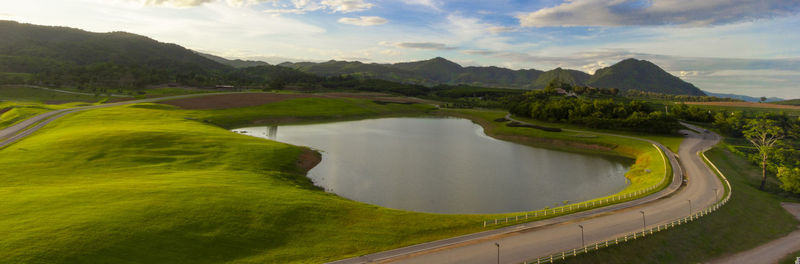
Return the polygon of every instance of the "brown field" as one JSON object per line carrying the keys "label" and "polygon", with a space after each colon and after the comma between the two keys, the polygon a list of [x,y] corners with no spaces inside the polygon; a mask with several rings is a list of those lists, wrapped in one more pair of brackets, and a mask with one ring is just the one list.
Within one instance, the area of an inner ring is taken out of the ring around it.
{"label": "brown field", "polygon": [[219,109],[243,107],[254,106],[277,102],[291,99],[316,97],[317,98],[352,98],[372,100],[376,102],[401,103],[429,103],[429,101],[416,98],[399,97],[380,93],[331,93],[309,94],[289,94],[267,93],[236,93],[232,94],[211,94],[207,96],[195,97],[163,101],[161,103],[173,105],[185,109]]}
{"label": "brown field", "polygon": [[765,103],[741,102],[686,102],[686,104],[702,105],[717,106],[740,107],[761,108],[787,109],[796,110],[800,110],[800,106],[784,105]]}

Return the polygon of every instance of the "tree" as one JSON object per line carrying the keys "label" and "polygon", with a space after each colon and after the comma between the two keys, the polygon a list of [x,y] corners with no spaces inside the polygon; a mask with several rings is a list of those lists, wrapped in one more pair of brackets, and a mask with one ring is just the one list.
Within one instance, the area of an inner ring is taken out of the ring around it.
{"label": "tree", "polygon": [[762,103],[766,101],[768,99],[765,97],[760,97],[760,102]]}
{"label": "tree", "polygon": [[787,191],[794,193],[800,193],[800,168],[796,168],[792,169],[785,167],[779,167],[778,170],[777,177],[781,184],[781,188]]}
{"label": "tree", "polygon": [[782,129],[775,125],[775,120],[763,119],[753,119],[748,121],[746,128],[748,129],[743,132],[744,136],[753,144],[758,151],[758,154],[761,160],[762,174],[762,180],[760,185],[760,189],[763,190],[766,182],[766,171],[768,158],[774,153],[776,147],[784,137]]}

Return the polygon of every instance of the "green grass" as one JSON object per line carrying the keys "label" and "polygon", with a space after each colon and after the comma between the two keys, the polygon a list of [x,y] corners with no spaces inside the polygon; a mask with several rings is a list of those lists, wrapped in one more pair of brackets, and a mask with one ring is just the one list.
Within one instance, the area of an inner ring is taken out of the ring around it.
{"label": "green grass", "polygon": [[81,102],[95,102],[108,98],[104,96],[84,95],[52,91],[22,86],[0,86],[0,100],[11,101],[37,102],[50,103]]}
{"label": "green grass", "polygon": [[747,161],[723,148],[716,147],[705,153],[730,181],[733,191],[731,199],[728,203],[717,211],[696,221],[638,240],[568,259],[562,262],[571,263],[696,263],[711,260],[726,255],[746,250],[780,237],[795,230],[798,221],[780,206],[780,197],[760,191],[751,182],[750,178],[760,173],[759,169],[751,165]]}
{"label": "green grass", "polygon": [[404,115],[415,114],[424,114],[434,109],[432,105],[418,104],[378,104],[369,100],[361,99],[304,98],[272,103],[258,106],[213,110],[201,110],[193,112],[192,118],[209,122],[227,128],[250,124],[272,124],[338,120],[364,118],[379,115],[384,115],[400,114]]}
{"label": "green grass", "polygon": [[219,263],[323,262],[481,230],[479,223],[485,216],[442,215],[417,213],[388,209],[347,200],[315,188],[294,165],[303,148],[236,134],[221,128],[186,119],[187,111],[136,107],[113,107],[72,114],[51,124],[33,136],[0,151],[0,196],[4,198],[0,206],[0,263]]}
{"label": "green grass", "polygon": [[31,102],[7,102],[0,102],[0,109],[8,109],[8,110],[0,114],[0,129],[6,128],[36,115],[55,110],[84,105],[86,103],[70,103],[57,105],[53,105]]}
{"label": "green grass", "polygon": [[[504,215],[448,215],[419,213],[388,209],[344,199],[315,187],[295,165],[304,148],[232,133],[214,124],[229,127],[255,122],[311,122],[393,115],[420,115],[433,109],[427,105],[376,104],[368,100],[352,99],[304,98],[245,108],[193,111],[157,104],[142,104],[96,109],[68,115],[48,125],[41,131],[0,151],[0,228],[0,263],[254,263],[325,262],[484,230],[480,224],[483,220]],[[655,162],[655,148],[639,141],[623,139],[615,140],[601,136],[592,138],[564,133],[554,136],[577,140],[580,144],[608,147],[614,154],[640,157],[628,175],[634,175],[634,186],[663,173],[660,158]],[[528,129],[489,126],[509,136],[536,136],[538,132]],[[654,154],[644,155],[635,151],[650,148]],[[567,150],[577,146],[555,144]],[[486,112],[481,115],[492,117],[498,112]]]}
{"label": "green grass", "polygon": [[769,108],[749,107],[720,106],[708,105],[694,105],[702,109],[710,110],[715,111],[722,111],[733,112],[740,111],[744,113],[749,116],[754,116],[763,113],[777,113],[784,112],[790,116],[800,116],[800,110],[788,109]]}

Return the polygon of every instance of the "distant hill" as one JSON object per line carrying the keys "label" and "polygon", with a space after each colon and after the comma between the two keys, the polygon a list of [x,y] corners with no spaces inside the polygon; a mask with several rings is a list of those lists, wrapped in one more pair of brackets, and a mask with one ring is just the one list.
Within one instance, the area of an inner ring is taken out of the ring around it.
{"label": "distant hill", "polygon": [[351,62],[343,61],[284,63],[279,65],[323,76],[351,75],[356,76],[432,86],[439,84],[459,85],[464,84],[475,86],[526,89],[539,89],[543,88],[554,79],[574,85],[589,86],[601,88],[617,88],[621,90],[637,90],[669,94],[692,95],[701,96],[705,94],[693,85],[670,74],[648,61],[632,59],[624,60],[612,66],[598,70],[593,76],[581,71],[559,68],[544,72],[539,70],[533,69],[514,70],[496,67],[463,67],[456,63],[440,57],[428,60],[390,64],[367,64],[356,61]]}
{"label": "distant hill", "polygon": [[428,60],[388,64],[378,64],[374,63],[368,64],[356,61],[351,62],[333,60],[321,63],[307,62],[292,63],[288,62],[278,65],[293,68],[310,73],[325,76],[353,75],[357,76],[433,86],[440,84],[466,84],[476,86],[510,88],[523,88],[527,89],[538,88],[543,88],[546,83],[537,87],[533,82],[544,72],[537,70],[514,70],[496,67],[465,67],[440,57]]}
{"label": "distant hill", "polygon": [[[709,96],[712,96],[722,98],[731,98],[740,100],[748,102],[758,102],[762,99],[756,97],[752,97],[743,95],[733,94],[719,93],[715,93],[707,91],[702,91]],[[768,97],[766,101],[764,102],[776,102],[785,100],[785,99],[774,97]]]}
{"label": "distant hill", "polygon": [[198,52],[194,52],[199,55],[219,63],[233,67],[238,68],[243,68],[259,66],[267,66],[271,64],[262,61],[244,60],[239,59],[231,60],[222,57],[210,54]]}
{"label": "distant hill", "polygon": [[800,106],[800,99],[790,99],[792,100],[787,100],[771,102],[771,103],[776,104],[787,105],[791,105]]}
{"label": "distant hill", "polygon": [[72,28],[44,26],[25,24],[12,21],[0,21],[0,72],[23,73],[35,74],[35,79],[57,85],[71,83],[101,86],[132,87],[211,75],[217,72],[230,71],[232,67],[210,60],[176,44],[162,43],[146,37],[125,32],[95,33]]}
{"label": "distant hill", "polygon": [[623,91],[630,90],[637,90],[667,94],[702,96],[706,94],[690,83],[684,81],[679,78],[668,73],[656,65],[646,60],[626,59],[611,66],[597,70],[593,76],[587,81],[587,85],[602,88],[617,88]]}

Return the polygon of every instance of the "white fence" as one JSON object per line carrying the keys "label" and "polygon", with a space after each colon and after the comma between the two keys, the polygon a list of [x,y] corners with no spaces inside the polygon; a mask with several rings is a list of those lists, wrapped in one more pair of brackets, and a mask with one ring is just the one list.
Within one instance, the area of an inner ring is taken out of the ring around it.
{"label": "white fence", "polygon": [[718,169],[705,155],[704,151],[698,154],[713,168],[724,183],[727,195],[723,199],[700,211],[683,218],[678,219],[666,224],[661,224],[655,227],[637,232],[630,233],[616,238],[591,244],[581,248],[577,248],[546,256],[524,262],[525,264],[534,263],[552,263],[557,260],[563,260],[570,256],[574,256],[618,244],[642,238],[648,235],[652,235],[657,232],[669,229],[695,220],[710,213],[715,211],[724,205],[729,201],[732,194],[731,186],[728,180]]}

